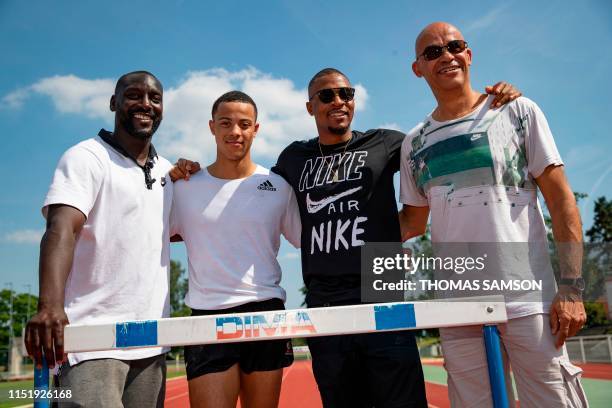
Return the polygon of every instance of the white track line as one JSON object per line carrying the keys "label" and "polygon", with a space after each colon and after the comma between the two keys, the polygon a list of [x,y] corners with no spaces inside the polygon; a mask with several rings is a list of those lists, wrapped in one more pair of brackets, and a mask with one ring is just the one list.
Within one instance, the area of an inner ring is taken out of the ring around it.
{"label": "white track line", "polygon": [[284,382],[286,378],[289,374],[293,368],[294,364],[291,364],[286,371],[287,372],[284,372],[283,376],[281,381]]}
{"label": "white track line", "polygon": [[189,392],[188,391],[181,394],[173,396],[174,397],[166,398],[166,400],[164,401],[168,402],[182,397],[189,394]]}

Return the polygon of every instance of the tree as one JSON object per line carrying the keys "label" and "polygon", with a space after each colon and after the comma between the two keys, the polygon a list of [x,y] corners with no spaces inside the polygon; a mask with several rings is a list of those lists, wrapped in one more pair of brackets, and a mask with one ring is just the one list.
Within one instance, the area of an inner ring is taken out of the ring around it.
{"label": "tree", "polygon": [[174,317],[189,316],[191,313],[189,308],[184,303],[184,298],[188,289],[188,280],[185,276],[185,270],[179,261],[171,260],[170,271],[170,296],[171,316]]}
{"label": "tree", "polygon": [[612,242],[612,200],[608,200],[603,196],[596,199],[594,211],[594,221],[592,227],[585,233],[591,243],[607,243]]}
{"label": "tree", "polygon": [[[595,202],[593,226],[584,234],[588,237],[588,243],[584,245],[582,275],[585,282],[585,288],[583,294],[585,308],[587,315],[587,322],[585,327],[593,327],[608,324],[602,303],[597,300],[604,294],[605,286],[605,275],[609,267],[609,252],[604,244],[612,240],[612,201],[608,201],[605,197],[601,197]],[[548,239],[552,249],[554,246],[554,242],[552,234],[552,223],[549,216],[545,216],[545,220],[548,231]],[[551,260],[556,277],[559,278],[559,260],[553,248],[551,254]],[[587,198],[587,194],[574,192],[577,204],[581,198]]]}
{"label": "tree", "polygon": [[301,305],[303,307],[307,306],[306,305],[306,298],[308,291],[307,287],[305,285],[300,288],[300,291],[304,297],[302,302]]}
{"label": "tree", "polygon": [[[38,297],[25,293],[18,293],[4,288],[0,293],[0,349],[8,350],[9,344],[10,330],[9,323],[11,319],[10,306],[12,296],[12,328],[13,336],[20,337],[30,316],[36,311],[37,307]],[[1,353],[0,358],[0,365],[6,365],[8,353]]]}
{"label": "tree", "polygon": [[13,335],[17,337],[21,336],[22,331],[30,316],[36,311],[38,299],[37,297],[26,293],[18,293],[4,288],[0,293],[0,345],[3,347],[8,345],[10,313],[10,308],[11,296],[13,297],[12,304]]}

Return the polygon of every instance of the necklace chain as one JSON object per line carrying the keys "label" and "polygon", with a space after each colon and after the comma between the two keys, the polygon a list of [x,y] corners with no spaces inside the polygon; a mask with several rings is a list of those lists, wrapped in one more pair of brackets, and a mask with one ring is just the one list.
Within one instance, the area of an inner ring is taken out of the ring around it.
{"label": "necklace chain", "polygon": [[[335,169],[336,170],[332,169],[332,180],[333,182],[337,182],[339,181],[338,176],[339,166]],[[342,160],[342,158],[346,152],[348,146],[352,140],[353,136],[352,132],[350,137],[349,139],[346,143],[343,150],[341,157]],[[318,145],[320,153],[324,163],[325,163],[325,156],[323,153],[320,141],[320,138],[318,141]],[[331,167],[333,163],[333,157],[332,155],[332,160],[329,166]]]}

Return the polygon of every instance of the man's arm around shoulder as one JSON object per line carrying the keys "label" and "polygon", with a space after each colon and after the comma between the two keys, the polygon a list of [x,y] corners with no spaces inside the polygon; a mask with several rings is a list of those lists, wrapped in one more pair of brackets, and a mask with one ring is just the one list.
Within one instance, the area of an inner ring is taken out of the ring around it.
{"label": "man's arm around shoulder", "polygon": [[399,217],[402,241],[405,241],[411,238],[422,235],[426,232],[427,222],[429,215],[429,207],[425,206],[421,207],[408,205],[404,204],[402,210],[398,213]]}

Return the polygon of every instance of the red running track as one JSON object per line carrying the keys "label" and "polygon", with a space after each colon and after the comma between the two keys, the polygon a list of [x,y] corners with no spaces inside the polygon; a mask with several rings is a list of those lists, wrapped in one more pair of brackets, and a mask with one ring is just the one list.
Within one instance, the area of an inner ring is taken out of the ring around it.
{"label": "red running track", "polygon": [[573,363],[579,366],[583,369],[583,378],[599,379],[608,380],[612,380],[612,364],[606,363],[587,363],[583,364],[579,363]]}
{"label": "red running track", "polygon": [[[295,361],[291,366],[284,370],[279,406],[279,408],[322,408],[320,397],[314,378],[310,361],[305,360],[301,361]],[[186,377],[181,377],[174,379],[167,380],[165,408],[185,408],[189,407],[189,397]],[[447,396],[446,386],[437,384],[426,383],[427,394],[429,403],[431,408],[450,408]]]}
{"label": "red running track", "polygon": [[[312,371],[311,362],[307,360],[296,361],[284,371],[279,407],[284,408],[321,408],[322,406]],[[184,408],[189,407],[189,397],[186,377],[175,378],[167,381],[165,408]],[[429,405],[433,408],[449,408],[450,404],[448,400],[447,387],[441,384],[426,382],[426,389]],[[579,364],[584,370],[583,377],[588,378],[612,380],[612,364],[605,364],[588,363],[590,364]],[[442,360],[423,361],[424,364],[441,365]]]}

